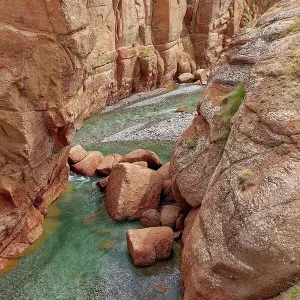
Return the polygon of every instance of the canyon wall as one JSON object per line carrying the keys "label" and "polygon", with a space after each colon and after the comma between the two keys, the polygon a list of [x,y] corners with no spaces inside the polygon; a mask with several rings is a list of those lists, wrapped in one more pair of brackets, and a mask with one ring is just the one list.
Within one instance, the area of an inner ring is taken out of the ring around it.
{"label": "canyon wall", "polygon": [[300,34],[299,30],[300,12],[300,0],[280,1],[259,19],[255,27],[246,29],[236,36],[211,73],[207,88],[201,98],[197,108],[197,115],[190,126],[181,136],[177,143],[171,162],[173,189],[176,197],[183,207],[192,209],[187,218],[183,235],[184,245],[182,260],[182,271],[185,299],[192,300],[201,299],[222,300],[267,299],[296,282],[300,276],[300,244],[298,236],[300,229],[300,140],[300,79]]}
{"label": "canyon wall", "polygon": [[139,0],[22,0],[16,1],[0,0],[0,184],[0,265],[8,259],[17,256],[42,233],[41,225],[49,204],[57,198],[64,189],[69,172],[66,162],[70,145],[83,120],[95,112],[135,92],[145,91],[170,84],[177,75],[184,72],[194,72],[197,67],[212,66],[230,37],[237,32],[247,6],[247,2],[238,0],[233,1]]}

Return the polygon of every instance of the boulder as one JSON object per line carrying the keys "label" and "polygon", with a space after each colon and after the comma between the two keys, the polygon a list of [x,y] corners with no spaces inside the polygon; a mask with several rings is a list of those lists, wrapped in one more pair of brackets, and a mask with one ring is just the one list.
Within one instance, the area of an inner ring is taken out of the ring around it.
{"label": "boulder", "polygon": [[112,168],[118,163],[119,163],[122,158],[122,156],[118,154],[111,154],[104,157],[104,158],[97,167],[97,173],[102,176],[108,176],[111,172]]}
{"label": "boulder", "polygon": [[196,80],[200,80],[201,82],[201,84],[205,85],[207,84],[207,80],[208,80],[207,74],[205,69],[199,69],[195,72],[195,76]]}
{"label": "boulder", "polygon": [[163,226],[167,226],[173,228],[175,227],[177,219],[179,218],[181,211],[180,207],[175,205],[166,205],[162,208],[160,220],[162,225]]}
{"label": "boulder", "polygon": [[195,79],[194,75],[190,73],[185,73],[181,74],[178,78],[178,81],[181,83],[190,83],[194,81]]}
{"label": "boulder", "polygon": [[109,177],[110,176],[108,176],[104,178],[99,180],[96,184],[99,188],[101,191],[105,191],[108,183]]}
{"label": "boulder", "polygon": [[71,167],[71,169],[76,173],[85,176],[91,176],[95,175],[96,169],[99,164],[99,162],[103,159],[103,155],[98,151],[89,151],[84,159],[79,162]]}
{"label": "boulder", "polygon": [[159,168],[157,172],[162,176],[163,181],[169,180],[171,179],[170,172],[170,162],[166,163],[163,166]]}
{"label": "boulder", "polygon": [[141,166],[145,168],[148,168],[148,163],[145,161],[137,161],[139,162],[134,162],[133,164]]}
{"label": "boulder", "polygon": [[123,156],[120,162],[123,163],[131,163],[136,162],[145,161],[148,163],[148,167],[155,170],[159,169],[162,165],[162,163],[158,156],[153,152],[149,150],[137,149]]}
{"label": "boulder", "polygon": [[139,266],[149,266],[153,265],[158,261],[166,259],[170,256],[173,246],[174,241],[172,228],[167,227],[151,227],[149,228],[139,229],[127,231],[126,237],[127,241],[127,246],[129,250],[131,256],[133,260],[134,265]]}
{"label": "boulder", "polygon": [[174,196],[172,188],[172,184],[171,180],[165,180],[162,185],[162,192],[161,196],[164,201],[173,202],[175,202],[176,201]]}
{"label": "boulder", "polygon": [[87,153],[80,145],[76,145],[70,149],[70,151],[68,159],[69,164],[75,164],[79,162],[84,159],[87,155]]}
{"label": "boulder", "polygon": [[155,227],[160,225],[160,214],[158,210],[154,209],[150,209],[146,211],[141,215],[140,221],[140,225],[143,227]]}
{"label": "boulder", "polygon": [[118,163],[113,169],[110,175],[106,191],[106,207],[108,212],[112,218],[117,221],[122,221],[128,219],[138,219],[141,217],[142,213],[149,209],[157,209],[159,205],[162,181],[160,174],[153,170],[129,163]]}

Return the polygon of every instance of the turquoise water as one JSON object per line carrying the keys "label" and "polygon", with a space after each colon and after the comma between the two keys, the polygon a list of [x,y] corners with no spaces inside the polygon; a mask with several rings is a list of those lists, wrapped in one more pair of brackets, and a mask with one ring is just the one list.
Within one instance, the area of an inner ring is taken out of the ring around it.
{"label": "turquoise water", "polygon": [[[50,207],[48,216],[44,224],[44,235],[19,261],[15,269],[0,278],[0,300],[42,300],[63,299],[86,300],[90,299],[125,300],[147,300],[156,299],[173,300],[182,299],[180,268],[180,258],[181,242],[176,242],[172,256],[168,261],[160,262],[154,266],[146,268],[140,268],[134,267],[128,254],[125,236],[127,230],[140,227],[137,222],[116,223],[110,219],[105,209],[104,196],[94,184],[99,178],[86,178],[73,174],[69,179],[68,191]],[[122,113],[118,112],[102,115],[97,115],[86,121],[84,127],[78,133],[76,142],[81,144],[87,149],[95,149],[100,150],[105,154],[116,152],[123,154],[138,148],[150,149],[156,152],[164,162],[169,161],[174,147],[173,143],[156,142],[130,143],[111,143],[103,144],[99,142],[98,136],[104,136],[108,131],[113,132],[124,128],[130,123],[153,117],[153,111],[157,109],[158,105],[140,108]],[[194,108],[199,99],[199,95],[185,97],[180,104],[175,101],[163,104],[155,117],[170,113],[178,106],[187,106]],[[159,292],[154,288],[162,284],[166,288],[163,293]]]}

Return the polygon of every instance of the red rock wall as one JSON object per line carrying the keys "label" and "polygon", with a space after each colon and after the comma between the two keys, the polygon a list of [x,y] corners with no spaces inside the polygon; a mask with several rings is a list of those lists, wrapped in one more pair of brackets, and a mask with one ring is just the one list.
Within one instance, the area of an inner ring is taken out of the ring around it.
{"label": "red rock wall", "polygon": [[[176,74],[184,72],[194,72],[198,66],[209,65],[215,61],[213,57],[221,51],[224,38],[210,33],[212,24],[218,23],[217,28],[232,19],[232,14],[240,21],[241,10],[235,10],[236,5],[229,1],[200,1],[200,6],[192,1],[193,13],[189,16],[186,0],[48,0],[22,0],[16,1],[0,0],[0,10],[0,177],[0,258],[7,258],[17,255],[41,234],[41,223],[50,203],[58,197],[63,190],[69,172],[66,162],[69,147],[84,118],[134,92],[145,91],[170,84]],[[204,47],[202,40],[207,41],[207,35],[210,42]],[[238,21],[234,21],[235,26],[234,33],[238,27]]]}

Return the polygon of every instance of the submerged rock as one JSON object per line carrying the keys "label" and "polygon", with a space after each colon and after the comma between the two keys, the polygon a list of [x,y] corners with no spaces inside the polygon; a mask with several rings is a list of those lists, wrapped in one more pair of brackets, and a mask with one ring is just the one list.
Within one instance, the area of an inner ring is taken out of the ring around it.
{"label": "submerged rock", "polygon": [[106,191],[106,207],[109,214],[115,221],[122,221],[128,219],[138,219],[141,217],[142,213],[149,209],[157,209],[159,205],[162,181],[161,176],[156,171],[128,163],[118,163],[113,169],[110,175]]}
{"label": "submerged rock", "polygon": [[149,266],[154,265],[158,261],[166,259],[169,257],[173,248],[174,239],[173,238],[173,232],[171,228],[167,227],[150,227],[150,228],[131,230],[127,231],[126,237],[127,241],[127,245],[134,264],[137,266]]}
{"label": "submerged rock", "polygon": [[148,163],[148,167],[155,170],[159,169],[162,165],[162,163],[158,156],[153,152],[149,150],[137,149],[123,156],[120,162],[123,163],[131,163],[136,162],[145,161]]}

